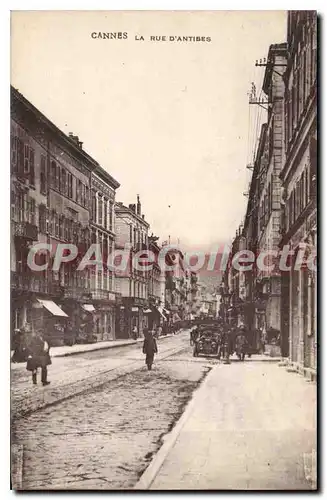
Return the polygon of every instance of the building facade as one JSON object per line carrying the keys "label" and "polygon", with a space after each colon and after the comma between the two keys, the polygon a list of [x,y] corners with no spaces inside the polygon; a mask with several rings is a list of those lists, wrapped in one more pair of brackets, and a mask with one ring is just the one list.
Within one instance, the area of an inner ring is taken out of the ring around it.
{"label": "building facade", "polygon": [[158,242],[159,238],[153,235],[148,237],[149,246],[149,250],[154,257],[154,261],[148,274],[148,297],[149,301],[148,320],[148,328],[153,330],[164,324],[167,320],[166,310],[164,309],[165,305],[165,271],[160,264],[160,254],[161,248]]}
{"label": "building facade", "polygon": [[120,270],[116,270],[116,292],[121,294],[122,298],[122,305],[117,309],[116,326],[116,338],[128,338],[142,335],[143,331],[147,326],[147,315],[143,312],[148,309],[149,304],[148,300],[149,290],[149,271],[145,271],[141,269],[137,269],[133,262],[136,254],[148,249],[148,235],[149,225],[146,221],[142,213],[140,200],[138,195],[137,203],[126,206],[121,203],[116,203],[115,208],[115,214],[116,250],[125,251],[128,253],[127,265]]}
{"label": "building facade", "polygon": [[[279,177],[284,161],[283,127],[284,93],[283,75],[286,69],[287,47],[286,43],[270,45],[262,89],[267,97],[268,114],[266,132],[259,172],[258,229],[257,236],[257,254],[262,256],[264,252],[278,251],[279,247],[281,220],[281,182]],[[277,266],[273,268],[274,264],[273,258],[269,256],[265,261],[266,266],[272,265],[272,270],[262,270],[257,265],[256,286],[256,294],[266,299],[264,314],[260,311],[260,321],[257,320],[257,326],[270,338],[280,336],[281,322],[280,316],[281,298],[281,278],[280,271]]]}
{"label": "building facade", "polygon": [[101,251],[102,263],[102,268],[93,267],[91,277],[91,291],[93,303],[95,304],[95,312],[94,331],[97,336],[98,340],[108,340],[115,339],[116,315],[116,306],[119,306],[120,299],[120,295],[116,293],[115,286],[115,274],[113,269],[110,265],[110,259],[113,254],[115,246],[115,227],[114,216],[115,193],[120,184],[105,171],[98,166],[92,173],[91,178],[91,233],[92,243],[96,243]]}
{"label": "building facade", "polygon": [[[102,170],[98,163],[84,151],[78,137],[71,134],[67,136],[16,90],[11,88],[11,249],[12,330],[25,328],[46,333],[52,345],[75,342],[93,336],[94,323],[91,268],[87,266],[82,270],[77,269],[91,242],[91,178],[95,170]],[[67,261],[56,266],[56,256],[68,257],[60,248],[60,244],[64,245],[71,244],[76,248],[76,258]],[[34,258],[37,269],[32,270],[27,260],[30,250],[37,242],[44,246],[35,253]]]}
{"label": "building facade", "polygon": [[285,130],[284,139],[286,158],[280,175],[283,188],[283,213],[282,236],[280,243],[281,248],[287,245],[293,253],[293,264],[291,270],[284,273],[283,280],[283,296],[281,312],[283,320],[282,341],[283,355],[289,357],[291,361],[303,368],[316,371],[317,355],[317,282],[315,270],[306,265],[296,270],[295,262],[298,253],[303,250],[307,255],[316,253],[317,241],[317,89],[317,19],[315,11],[290,11],[288,15],[288,28],[287,37],[288,49],[287,68],[284,76],[285,86],[285,101],[284,105],[285,121]]}

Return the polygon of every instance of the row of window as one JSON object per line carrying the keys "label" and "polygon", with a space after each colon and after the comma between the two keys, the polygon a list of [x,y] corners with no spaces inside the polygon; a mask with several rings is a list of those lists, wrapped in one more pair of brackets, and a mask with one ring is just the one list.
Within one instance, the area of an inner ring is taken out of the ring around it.
{"label": "row of window", "polygon": [[130,242],[132,246],[136,248],[137,246],[141,248],[139,248],[140,251],[143,247],[148,245],[148,239],[146,233],[143,232],[137,228],[130,225]]}
{"label": "row of window", "polygon": [[90,230],[87,228],[83,228],[82,225],[75,220],[58,213],[54,210],[48,210],[46,206],[41,204],[39,207],[39,231],[42,233],[48,234],[60,240],[64,240],[69,242],[76,243],[82,242],[87,245],[90,241]]}
{"label": "row of window", "polygon": [[71,263],[63,263],[60,267],[58,274],[59,281],[60,285],[65,287],[82,288],[86,291],[90,289],[90,272],[86,269],[83,271],[76,272],[75,268],[73,267]]}
{"label": "row of window", "polygon": [[[56,160],[52,160],[50,164],[50,170],[49,175],[50,179],[49,184],[51,188],[55,189],[63,195],[71,199],[77,203],[88,209],[90,201],[89,198],[89,187],[71,173],[65,168],[57,164]],[[30,186],[35,186],[35,150],[20,137],[13,135],[11,138],[11,164],[13,173],[17,175],[29,179]],[[40,160],[40,193],[47,195],[48,185],[47,164],[45,155],[41,153]]]}
{"label": "row of window", "polygon": [[95,280],[95,276],[92,277],[91,282],[91,287],[95,289],[105,290],[109,291],[113,291],[114,284],[113,273],[109,271],[104,270],[100,271],[100,269],[97,273],[97,280]]}
{"label": "row of window", "polygon": [[285,228],[287,232],[297,220],[310,201],[315,197],[316,188],[316,184],[314,176],[311,166],[307,166],[291,193],[286,203],[285,210]]}
{"label": "row of window", "polygon": [[[73,174],[63,167],[59,166],[55,160],[52,160],[50,166],[50,184],[53,189],[55,189],[63,195],[69,198],[88,209],[90,201],[89,197],[90,188],[79,179],[74,176]],[[45,165],[45,157],[43,161],[42,156],[41,157],[41,173],[42,171],[42,160]],[[43,187],[41,181],[41,192]]]}
{"label": "row of window", "polygon": [[267,190],[259,209],[259,231],[261,231],[267,224],[269,220],[272,211],[273,189],[273,184],[274,183],[270,182],[267,188]]}
{"label": "row of window", "polygon": [[21,177],[28,179],[31,186],[35,186],[35,150],[29,145],[24,143],[24,141],[19,137],[15,135],[11,135],[11,166],[12,172]]}
{"label": "row of window", "polygon": [[103,252],[107,254],[113,250],[113,243],[105,233],[98,233],[98,238],[96,232],[82,226],[76,219],[73,213],[71,217],[67,217],[63,214],[59,214],[54,210],[49,210],[44,204],[40,204],[38,208],[38,218],[37,215],[37,208],[35,199],[31,197],[24,191],[18,191],[11,194],[11,217],[14,222],[27,222],[34,225],[38,225],[40,233],[48,234],[60,240],[77,243],[82,241],[86,244],[95,243],[100,243],[103,248]]}
{"label": "row of window", "polygon": [[13,221],[18,222],[27,222],[31,224],[36,225],[36,206],[35,199],[29,196],[23,191],[19,191],[11,194],[11,217]]}
{"label": "row of window", "polygon": [[146,283],[142,283],[134,281],[130,281],[129,284],[129,296],[147,299],[148,297],[148,291]]}
{"label": "row of window", "polygon": [[97,224],[103,227],[112,231],[113,230],[114,204],[112,201],[100,195],[97,196],[95,192],[92,192],[92,220]]}
{"label": "row of window", "polygon": [[285,97],[285,139],[286,147],[292,139],[295,131],[301,119],[302,114],[306,108],[306,101],[310,94],[311,90],[315,85],[317,73],[317,27],[315,21],[308,25],[307,23],[303,24],[302,39],[298,41],[298,50],[294,57],[293,70],[290,76],[290,86],[286,88]]}

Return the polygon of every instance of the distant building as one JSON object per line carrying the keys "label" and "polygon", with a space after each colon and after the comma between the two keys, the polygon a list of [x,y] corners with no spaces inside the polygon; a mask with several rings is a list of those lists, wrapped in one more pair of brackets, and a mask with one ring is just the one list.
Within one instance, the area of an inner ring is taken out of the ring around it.
{"label": "distant building", "polygon": [[91,223],[92,243],[96,243],[100,246],[102,257],[103,269],[98,269],[94,265],[91,269],[91,288],[92,300],[96,307],[97,312],[95,320],[94,332],[99,340],[104,340],[115,339],[116,307],[119,307],[120,299],[120,294],[117,294],[115,288],[115,274],[112,268],[108,265],[108,256],[112,255],[115,248],[115,231],[114,216],[115,192],[120,184],[105,171],[98,166],[92,173],[91,178]]}
{"label": "distant building", "polygon": [[129,258],[129,264],[127,268],[121,271],[116,271],[116,292],[122,294],[122,304],[117,311],[116,328],[116,338],[129,338],[133,335],[142,335],[144,327],[147,327],[147,317],[143,310],[148,309],[149,303],[148,299],[149,289],[149,271],[137,270],[133,264],[133,258],[137,252],[148,249],[148,235],[149,225],[146,221],[141,209],[141,203],[139,197],[137,197],[137,204],[130,204],[126,206],[121,203],[116,203],[115,208],[115,230],[116,236],[115,245],[117,250],[123,250],[126,245],[130,245]]}
{"label": "distant building", "polygon": [[159,255],[161,250],[161,247],[158,242],[158,237],[152,235],[148,237],[149,245],[149,251],[153,254],[155,259],[151,269],[148,274],[148,296],[149,300],[148,325],[149,329],[154,329],[168,321],[167,311],[165,309],[165,271],[161,268]]}

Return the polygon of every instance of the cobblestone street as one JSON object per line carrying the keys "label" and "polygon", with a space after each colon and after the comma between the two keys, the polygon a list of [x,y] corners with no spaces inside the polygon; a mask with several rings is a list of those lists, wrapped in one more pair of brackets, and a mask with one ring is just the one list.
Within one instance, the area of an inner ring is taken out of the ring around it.
{"label": "cobblestone street", "polygon": [[[13,380],[15,395],[12,429],[13,467],[16,489],[31,490],[93,490],[154,489],[314,489],[316,482],[315,449],[316,385],[293,373],[266,357],[257,355],[241,363],[233,356],[231,365],[227,365],[214,358],[194,357],[189,342],[189,331],[184,331],[178,335],[159,341],[159,352],[152,371],[148,372],[144,364],[142,344],[55,359],[51,368],[51,389],[32,385],[23,366],[15,366]],[[168,434],[183,412],[194,391],[206,375],[213,368],[185,415],[188,419],[160,467],[156,468],[157,452],[163,446],[159,455],[171,438]],[[156,470],[154,481],[142,486],[143,479],[151,468]],[[23,404],[25,393],[29,396]]]}
{"label": "cobblestone street", "polygon": [[[142,352],[142,343],[139,344],[120,348],[108,349],[52,359],[52,364],[49,368],[49,378],[51,385],[45,388],[40,385],[36,387],[32,385],[30,373],[26,371],[26,364],[12,364],[11,375],[11,400],[13,417],[17,418],[31,412],[100,385],[144,366],[144,356]],[[157,359],[168,356],[185,346],[185,340],[189,338],[189,333],[182,333],[174,337],[159,339],[159,351]]]}
{"label": "cobblestone street", "polygon": [[[133,487],[154,453],[160,446],[160,438],[168,432],[181,413],[192,393],[205,374],[215,362],[204,359],[194,360],[188,344],[188,334],[184,333],[159,342],[159,355],[152,372],[145,370],[141,345],[67,358],[56,359],[51,367],[51,379],[54,383],[55,389],[50,386],[53,396],[58,398],[64,392],[60,385],[76,387],[81,394],[13,421],[13,444],[23,445],[22,489],[121,489]],[[28,374],[15,367],[13,379],[17,408],[22,409],[21,399],[27,394],[35,406],[38,399],[30,391],[45,393],[49,388],[29,387]]]}

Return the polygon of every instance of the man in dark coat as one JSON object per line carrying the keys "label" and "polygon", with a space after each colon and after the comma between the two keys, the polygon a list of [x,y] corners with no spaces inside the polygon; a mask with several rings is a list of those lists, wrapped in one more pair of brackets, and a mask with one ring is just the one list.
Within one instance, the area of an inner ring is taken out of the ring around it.
{"label": "man in dark coat", "polygon": [[16,329],[14,331],[14,336],[13,340],[14,346],[14,352],[12,358],[13,363],[26,362],[27,358],[27,354],[25,338],[25,334],[24,330]]}
{"label": "man in dark coat", "polygon": [[33,332],[32,336],[27,348],[28,354],[27,364],[26,369],[32,372],[32,378],[33,384],[37,384],[37,370],[40,366],[41,370],[41,380],[43,387],[51,383],[47,379],[47,366],[51,364],[51,361],[49,353],[49,345],[43,338],[40,334]]}
{"label": "man in dark coat", "polygon": [[148,370],[151,370],[154,358],[154,354],[158,352],[156,340],[153,336],[151,331],[149,331],[145,330],[144,333],[143,354],[147,355],[146,356],[145,362],[146,366],[147,364]]}

